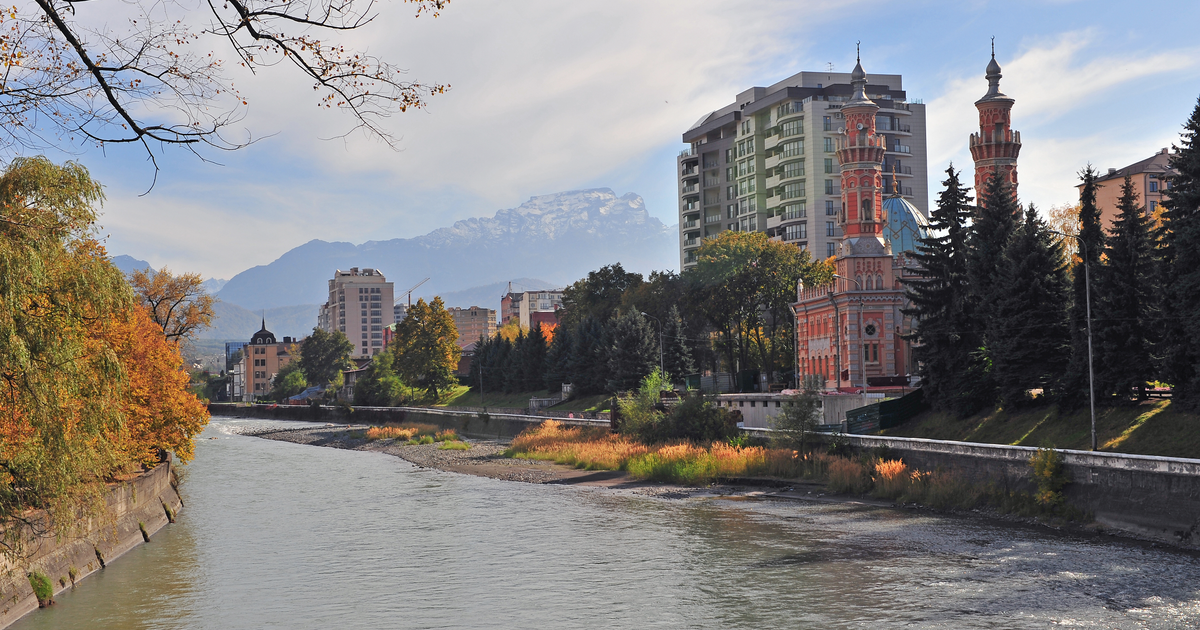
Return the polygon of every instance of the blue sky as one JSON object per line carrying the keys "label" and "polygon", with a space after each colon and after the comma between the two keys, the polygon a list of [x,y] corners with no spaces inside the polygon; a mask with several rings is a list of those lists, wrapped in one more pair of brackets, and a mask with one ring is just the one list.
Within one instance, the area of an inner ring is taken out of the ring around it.
{"label": "blue sky", "polygon": [[1042,207],[1074,201],[1075,173],[1089,161],[1100,168],[1125,166],[1175,142],[1200,93],[1200,43],[1194,39],[1200,3],[1171,1],[1139,6],[1127,2],[983,0],[954,2],[629,0],[526,1],[454,0],[438,19],[413,19],[410,5],[383,4],[378,22],[349,40],[408,69],[412,79],[452,84],[448,94],[432,98],[428,110],[396,115],[385,123],[400,140],[398,151],[358,135],[330,141],[353,126],[340,112],[319,110],[310,84],[280,67],[236,80],[250,103],[243,125],[261,141],[238,152],[205,154],[220,165],[202,162],[186,152],[166,150],[156,185],[147,194],[154,173],[142,154],[130,147],[82,150],[77,156],[108,189],[102,222],[110,252],[223,279],[314,238],[355,242],[415,236],[470,216],[487,216],[537,195],[591,186],[642,194],[651,214],[670,224],[677,222],[675,168],[681,133],[706,112],[731,102],[736,93],[753,85],[767,85],[801,70],[851,69],[856,39],[862,41],[863,65],[869,73],[902,73],[909,98],[927,103],[932,198],[948,162],[970,169],[966,138],[977,126],[972,102],[987,90],[983,75],[993,34],[1004,75],[1002,90],[1015,99],[1014,128],[1022,132],[1021,197]]}

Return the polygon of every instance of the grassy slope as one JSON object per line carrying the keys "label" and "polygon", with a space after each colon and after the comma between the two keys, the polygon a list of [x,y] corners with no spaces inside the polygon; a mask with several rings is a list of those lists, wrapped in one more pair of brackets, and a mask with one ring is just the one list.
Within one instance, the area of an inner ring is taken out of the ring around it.
{"label": "grassy slope", "polygon": [[[507,394],[500,392],[485,391],[484,400],[489,407],[526,408],[531,397],[549,397],[549,391],[544,390],[533,392],[520,392]],[[476,407],[480,406],[480,397],[477,389],[460,386],[455,390],[454,394],[444,399],[440,406],[465,406]],[[601,395],[578,398],[552,407],[553,410],[574,411],[598,411],[597,406],[603,406],[608,397]]]}
{"label": "grassy slope", "polygon": [[[945,413],[926,411],[903,425],[882,432],[887,435],[1031,446],[1047,446],[1085,450],[1090,449],[1090,415],[1087,407],[1063,413],[1056,406],[1041,406],[1012,411],[994,410],[963,419]],[[1173,409],[1169,400],[1154,400],[1137,405],[1097,408],[1097,433],[1101,450],[1128,453],[1181,457],[1200,458],[1200,415]]]}

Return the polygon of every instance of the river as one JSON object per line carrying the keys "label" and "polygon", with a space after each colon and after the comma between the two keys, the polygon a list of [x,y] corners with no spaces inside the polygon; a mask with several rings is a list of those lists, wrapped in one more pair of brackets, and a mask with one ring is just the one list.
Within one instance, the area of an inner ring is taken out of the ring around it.
{"label": "river", "polygon": [[855,504],[764,499],[664,498],[606,489],[517,483],[421,469],[389,455],[313,447],[237,435],[237,427],[264,422],[215,418],[197,443],[195,462],[187,466],[182,491],[186,506],[177,522],[57,598],[56,606],[30,614],[12,627],[20,630],[78,628],[94,630],[178,629],[595,628],[864,628],[868,627],[1039,628],[1057,624],[1101,628],[1200,627],[1200,560],[1190,555],[1106,538],[1086,539],[977,519]]}

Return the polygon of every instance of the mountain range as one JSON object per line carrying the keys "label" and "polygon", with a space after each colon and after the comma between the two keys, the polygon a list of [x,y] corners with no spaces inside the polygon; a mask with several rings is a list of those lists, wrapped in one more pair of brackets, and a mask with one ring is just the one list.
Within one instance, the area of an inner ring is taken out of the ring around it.
{"label": "mountain range", "polygon": [[633,192],[619,197],[610,189],[602,188],[536,196],[515,208],[498,210],[493,217],[467,219],[418,237],[373,241],[360,244],[314,240],[292,249],[270,264],[253,267],[232,277],[216,294],[220,299],[253,310],[326,301],[328,281],[336,270],[354,267],[379,269],[395,285],[397,299],[410,287],[429,277],[429,281],[412,297],[442,295],[449,306],[472,306],[452,303],[446,298],[456,292],[472,291],[469,301],[481,301],[491,292],[490,302],[473,304],[496,309],[500,292],[492,290],[513,278],[538,278],[552,286],[565,286],[604,265],[619,262],[627,269],[647,273],[654,269],[668,269],[677,267],[678,231],[648,214],[642,198]]}

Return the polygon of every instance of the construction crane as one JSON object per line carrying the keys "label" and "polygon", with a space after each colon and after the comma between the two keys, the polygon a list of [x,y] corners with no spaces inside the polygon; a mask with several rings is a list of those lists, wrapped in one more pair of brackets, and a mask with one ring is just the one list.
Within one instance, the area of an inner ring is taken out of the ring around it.
{"label": "construction crane", "polygon": [[[431,279],[427,277],[400,295],[407,295],[408,308],[412,306],[411,297],[412,292]],[[397,298],[394,303],[398,303],[401,299]]]}

